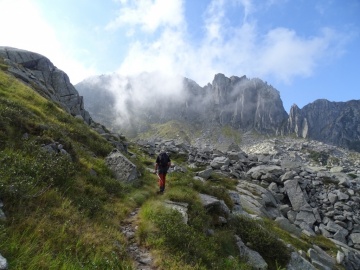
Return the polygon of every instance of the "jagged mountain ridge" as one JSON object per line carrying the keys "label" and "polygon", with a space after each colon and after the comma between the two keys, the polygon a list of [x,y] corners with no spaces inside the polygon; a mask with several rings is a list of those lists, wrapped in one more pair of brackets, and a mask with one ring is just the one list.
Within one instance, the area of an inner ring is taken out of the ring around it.
{"label": "jagged mountain ridge", "polygon": [[[132,123],[141,123],[138,127],[133,127],[140,131],[144,129],[143,123],[162,123],[172,120],[178,120],[201,124],[204,129],[216,125],[224,126],[229,125],[236,129],[243,131],[254,130],[263,134],[275,134],[287,118],[287,114],[284,108],[278,91],[271,86],[258,79],[249,79],[245,76],[241,77],[234,76],[228,78],[222,74],[217,74],[211,84],[201,87],[195,82],[187,78],[181,78],[180,94],[160,96],[155,92],[149,103],[138,103],[131,100],[130,92],[138,78],[121,78],[128,83],[115,85],[108,81],[115,81],[119,75],[103,75],[95,79],[85,80],[74,87],[87,99],[87,107],[97,121],[104,120],[108,117],[114,119],[123,117],[122,112],[126,110],[126,114]],[[111,102],[111,94],[114,99],[121,98],[125,107],[116,109]],[[144,81],[146,85],[151,85],[151,74],[146,74],[140,80]],[[108,105],[104,108],[96,108],[99,103]],[[146,87],[147,92],[153,91],[153,89]],[[126,129],[131,123],[121,126]],[[107,117],[102,117],[104,109]],[[171,92],[164,88],[163,92]]]}
{"label": "jagged mountain ridge", "polygon": [[325,99],[321,99],[307,105],[300,109],[294,104],[291,108],[287,126],[284,134],[288,134],[295,133],[298,137],[307,138],[355,150],[360,152],[360,100],[353,100],[346,102],[331,102]]}
{"label": "jagged mountain ridge", "polygon": [[[218,132],[218,127],[229,126],[241,132],[254,131],[261,134],[270,135],[296,135],[297,137],[316,140],[358,151],[360,150],[360,132],[359,128],[360,114],[360,100],[354,100],[346,102],[332,102],[325,100],[318,100],[305,106],[301,110],[297,105],[293,105],[288,115],[285,110],[279,93],[276,89],[259,79],[250,79],[245,76],[240,77],[234,76],[228,78],[222,74],[216,74],[212,82],[203,87],[199,86],[196,82],[187,78],[182,78],[181,95],[175,99],[161,98],[154,94],[153,101],[147,104],[139,104],[131,101],[131,95],[126,96],[127,101],[123,104],[131,105],[131,110],[121,108],[117,111],[112,102],[117,99],[117,93],[122,93],[120,85],[114,86],[113,81],[118,75],[104,75],[95,80],[85,80],[75,86],[86,99],[86,106],[96,120],[111,124],[123,116],[120,112],[127,111],[126,117],[132,121],[119,125],[121,129],[131,129],[135,134],[146,131],[152,123],[162,123],[172,120],[180,120],[194,125],[200,125],[202,130],[208,130],[212,132]],[[134,77],[130,79],[122,77],[127,82],[126,87],[127,91],[133,88],[132,84],[137,82],[138,78]],[[151,79],[151,74],[147,74],[144,82]],[[97,107],[99,103],[104,104],[99,110]],[[148,87],[147,92],[154,90]],[[105,109],[106,113],[102,113]]]}

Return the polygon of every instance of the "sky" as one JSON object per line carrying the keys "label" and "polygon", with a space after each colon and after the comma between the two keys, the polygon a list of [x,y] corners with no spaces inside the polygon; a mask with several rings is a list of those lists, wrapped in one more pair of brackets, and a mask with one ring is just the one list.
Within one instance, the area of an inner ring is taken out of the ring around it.
{"label": "sky", "polygon": [[360,98],[360,89],[358,80],[360,76],[360,0],[74,0],[0,0],[0,46],[8,46],[40,53],[50,59],[54,65],[68,74],[71,82],[75,85],[89,76],[116,73],[124,76],[135,75],[144,72],[160,72],[171,75],[179,75],[192,79],[202,86],[212,82],[215,74],[222,73],[228,77],[245,75],[249,78],[260,78],[278,90],[286,111],[295,103],[301,108],[317,99],[327,99],[331,101],[346,101]]}

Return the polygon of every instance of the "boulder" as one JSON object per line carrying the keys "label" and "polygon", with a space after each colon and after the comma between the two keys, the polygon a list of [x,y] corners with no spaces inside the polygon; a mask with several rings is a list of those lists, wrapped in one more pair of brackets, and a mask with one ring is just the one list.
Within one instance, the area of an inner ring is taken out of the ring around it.
{"label": "boulder", "polygon": [[173,209],[177,211],[181,214],[183,218],[183,221],[186,225],[188,221],[188,213],[187,215],[188,207],[188,203],[179,202],[169,201],[171,200],[168,200],[164,201],[165,208],[166,207]]}
{"label": "boulder", "polygon": [[223,200],[220,200],[215,197],[205,194],[199,194],[201,201],[205,209],[210,210],[215,208],[220,211],[220,213],[225,215],[226,217],[229,216],[230,212],[230,210],[226,205]]}
{"label": "boulder", "polygon": [[253,269],[264,270],[268,269],[268,265],[259,253],[247,247],[243,242],[239,236],[235,235],[236,241],[236,243],[239,249],[240,255],[241,257],[245,258],[247,262],[252,268]]}
{"label": "boulder", "polygon": [[274,220],[278,223],[279,227],[285,230],[290,233],[295,235],[299,237],[301,236],[301,229],[294,225],[289,222],[289,220],[284,217],[278,217]]}
{"label": "boulder", "polygon": [[316,268],[308,261],[296,252],[293,252],[292,251],[290,260],[286,268],[286,270],[300,270],[298,269],[305,270],[316,270]]}
{"label": "boulder", "polygon": [[292,206],[293,210],[295,211],[299,211],[301,207],[308,204],[305,198],[305,196],[302,190],[301,189],[297,179],[292,179],[294,180],[288,180],[284,182],[284,187]]}
{"label": "boulder", "polygon": [[113,172],[117,180],[127,182],[132,182],[138,178],[139,174],[135,165],[129,160],[121,153],[117,150],[114,150],[113,152],[108,155],[105,159],[105,161],[107,165]]}
{"label": "boulder", "polygon": [[307,253],[309,257],[311,262],[317,269],[324,270],[330,270],[334,269],[335,265],[336,262],[334,258],[333,258],[324,251],[319,247],[315,245],[314,244],[313,248],[310,248]]}
{"label": "boulder", "polygon": [[210,177],[213,171],[213,169],[212,168],[208,168],[204,170],[197,173],[197,177],[198,176],[206,180]]}
{"label": "boulder", "polygon": [[223,166],[225,165],[226,166],[230,164],[230,159],[226,157],[215,157],[210,164],[211,167],[215,169],[219,169]]}

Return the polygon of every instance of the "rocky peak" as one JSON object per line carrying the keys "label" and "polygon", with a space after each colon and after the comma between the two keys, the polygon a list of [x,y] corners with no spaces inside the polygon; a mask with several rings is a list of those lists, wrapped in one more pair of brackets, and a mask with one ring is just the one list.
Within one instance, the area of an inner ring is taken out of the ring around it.
{"label": "rocky peak", "polygon": [[213,80],[212,89],[213,102],[212,106],[217,114],[216,119],[223,125],[230,125],[239,130],[255,130],[262,133],[274,133],[281,125],[283,121],[287,119],[287,114],[284,108],[278,91],[271,86],[259,79],[249,79],[245,76],[239,77],[233,76],[229,79],[222,74],[217,74]]}
{"label": "rocky peak", "polygon": [[285,133],[294,133],[299,137],[308,138],[351,149],[358,151],[360,151],[360,100],[353,100],[346,102],[331,102],[325,99],[321,99],[309,104],[300,109],[295,104],[291,109]]}
{"label": "rocky peak", "polygon": [[8,71],[16,77],[29,85],[43,96],[56,102],[62,106],[66,111],[77,117],[81,117],[86,123],[90,124],[91,120],[90,115],[84,108],[83,98],[77,91],[71,83],[67,74],[59,69],[47,58],[37,53],[10,47],[6,47],[0,46],[0,57],[3,58],[8,66]]}

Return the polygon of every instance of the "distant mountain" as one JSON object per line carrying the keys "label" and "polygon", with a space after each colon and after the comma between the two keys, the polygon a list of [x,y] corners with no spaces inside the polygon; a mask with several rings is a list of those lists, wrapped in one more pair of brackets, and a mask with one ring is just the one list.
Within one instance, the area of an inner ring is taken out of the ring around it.
{"label": "distant mountain", "polygon": [[[110,127],[120,129],[128,135],[137,135],[149,130],[152,124],[161,124],[175,120],[190,125],[204,133],[218,133],[222,127],[229,127],[234,131],[238,131],[242,133],[250,131],[265,135],[294,135],[298,137],[316,140],[355,150],[360,152],[360,100],[355,100],[344,102],[332,102],[325,100],[318,100],[307,105],[302,110],[295,105],[291,108],[289,116],[284,109],[279,93],[276,89],[259,79],[249,79],[245,76],[240,77],[234,76],[228,78],[222,74],[216,74],[212,82],[203,87],[188,78],[180,78],[181,84],[177,83],[180,89],[176,90],[176,94],[170,95],[159,95],[159,87],[165,93],[169,92],[167,88],[168,84],[155,84],[156,76],[152,74],[143,74],[138,77],[127,78],[116,75],[105,75],[85,80],[75,86],[86,99],[86,107],[97,121],[105,123]],[[147,94],[147,102],[137,102],[132,96],[140,86]]]}
{"label": "distant mountain", "polygon": [[[259,79],[249,79],[245,76],[228,78],[221,74],[215,75],[213,82],[201,87],[195,82],[187,78],[174,78],[174,85],[178,85],[176,89],[169,82],[163,83],[156,74],[146,74],[137,77],[127,78],[116,75],[105,75],[88,79],[74,86],[86,99],[86,107],[91,113],[96,121],[107,123],[112,122],[112,127],[117,127],[134,134],[148,130],[151,124],[165,123],[172,120],[180,121],[199,126],[201,130],[208,129],[212,130],[216,127],[229,126],[235,130],[244,131],[254,131],[264,134],[275,134],[287,120],[288,116],[284,108],[278,91]],[[148,96],[145,100],[137,101],[140,90]]]}
{"label": "distant mountain", "polygon": [[346,102],[331,102],[325,99],[321,99],[307,105],[300,109],[295,105],[292,106],[286,128],[284,130],[284,134],[290,134],[294,133],[299,137],[308,138],[343,147],[355,150],[360,152],[360,100],[353,100]]}

